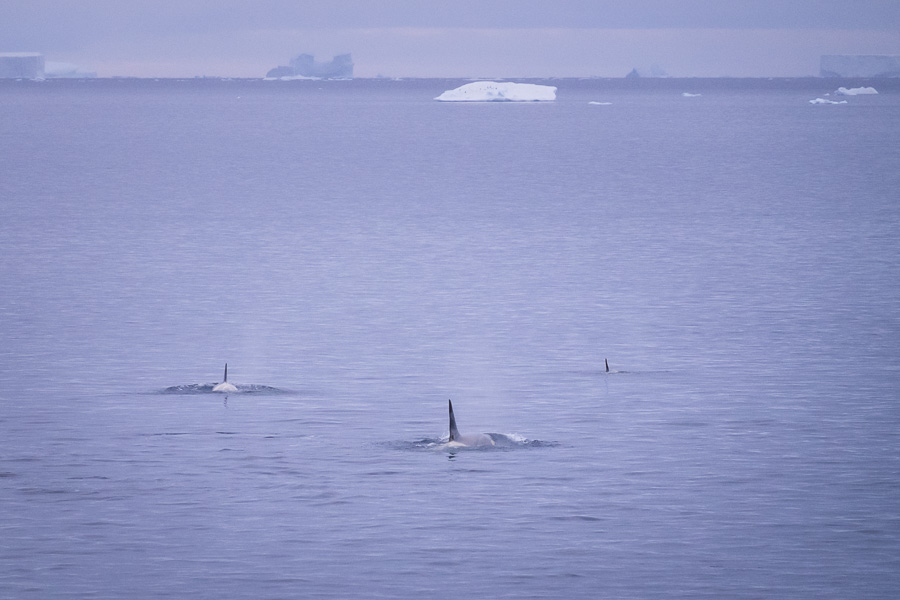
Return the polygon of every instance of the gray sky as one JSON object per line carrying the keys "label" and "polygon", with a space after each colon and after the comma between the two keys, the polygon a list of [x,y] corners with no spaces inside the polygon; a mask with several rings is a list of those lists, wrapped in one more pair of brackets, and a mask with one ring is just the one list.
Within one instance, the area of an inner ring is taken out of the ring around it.
{"label": "gray sky", "polygon": [[820,54],[900,54],[900,0],[328,0],[0,0],[0,52],[35,51],[44,53],[48,61],[69,62],[104,76],[186,77],[197,75],[255,77],[305,51],[327,60],[334,54],[352,52],[357,76],[527,77],[532,76],[622,76],[634,67],[645,70],[656,64],[673,76],[788,76],[817,75]]}

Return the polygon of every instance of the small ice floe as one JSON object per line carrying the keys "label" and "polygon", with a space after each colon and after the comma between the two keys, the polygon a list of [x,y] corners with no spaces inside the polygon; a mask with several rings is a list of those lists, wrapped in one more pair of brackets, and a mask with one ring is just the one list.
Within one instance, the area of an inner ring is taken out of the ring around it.
{"label": "small ice floe", "polygon": [[699,97],[703,94],[697,93],[682,92],[682,97],[687,97],[685,98],[692,97]]}
{"label": "small ice floe", "polygon": [[865,95],[878,94],[877,90],[872,87],[863,87],[851,88],[839,87],[835,92],[835,94],[848,96]]}
{"label": "small ice floe", "polygon": [[518,102],[529,102],[554,101],[556,97],[556,87],[543,85],[506,82],[479,81],[470,83],[444,92],[434,99],[443,102],[488,102],[495,101]]}
{"label": "small ice floe", "polygon": [[589,104],[592,105],[606,106],[614,104],[611,102],[591,101],[590,100]]}
{"label": "small ice floe", "polygon": [[847,104],[846,100],[839,101],[835,101],[823,98],[817,98],[809,101],[812,104]]}

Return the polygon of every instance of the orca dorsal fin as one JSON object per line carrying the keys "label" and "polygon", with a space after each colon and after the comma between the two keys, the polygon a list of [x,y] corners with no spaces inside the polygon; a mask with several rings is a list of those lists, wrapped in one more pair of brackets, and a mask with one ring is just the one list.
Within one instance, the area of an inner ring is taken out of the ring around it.
{"label": "orca dorsal fin", "polygon": [[603,359],[605,360],[605,369],[607,373],[610,372],[609,365],[608,366],[608,361],[607,359]]}
{"label": "orca dorsal fin", "polygon": [[227,361],[225,364],[224,375],[224,377],[223,382],[227,382]]}
{"label": "orca dorsal fin", "polygon": [[453,441],[457,440],[460,436],[456,423],[451,400],[448,400],[449,406],[449,429],[450,427],[449,441]]}

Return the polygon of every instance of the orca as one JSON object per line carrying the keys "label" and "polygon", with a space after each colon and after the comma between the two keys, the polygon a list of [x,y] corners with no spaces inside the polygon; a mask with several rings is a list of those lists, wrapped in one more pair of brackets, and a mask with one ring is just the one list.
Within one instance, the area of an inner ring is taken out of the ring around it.
{"label": "orca", "polygon": [[621,371],[612,369],[611,370],[607,359],[604,359],[605,369],[605,373],[608,374],[615,374],[628,373],[628,371]]}
{"label": "orca", "polygon": [[236,387],[227,381],[227,363],[225,363],[225,368],[223,382],[219,383],[212,388],[213,393],[214,392],[229,393],[238,391]]}
{"label": "orca", "polygon": [[495,443],[491,436],[481,433],[461,435],[457,427],[451,400],[448,400],[449,406],[449,419],[450,427],[449,442],[445,445],[448,447],[465,447],[488,446],[494,446]]}

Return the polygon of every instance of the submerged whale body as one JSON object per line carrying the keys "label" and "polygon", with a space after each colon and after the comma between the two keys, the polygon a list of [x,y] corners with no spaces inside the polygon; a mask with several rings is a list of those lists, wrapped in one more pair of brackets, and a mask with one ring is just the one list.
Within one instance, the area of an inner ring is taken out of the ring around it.
{"label": "submerged whale body", "polygon": [[237,392],[237,387],[227,381],[227,364],[226,362],[225,367],[223,382],[217,384],[213,387],[211,391],[214,392],[226,393]]}
{"label": "submerged whale body", "polygon": [[494,446],[495,443],[492,437],[484,433],[468,434],[464,435],[459,432],[457,427],[452,405],[452,401],[448,400],[449,406],[449,415],[450,431],[448,447],[466,447],[489,446]]}
{"label": "submerged whale body", "polygon": [[482,450],[486,451],[549,447],[558,446],[557,442],[529,439],[516,433],[502,433],[494,432],[486,433],[464,434],[460,433],[456,421],[452,401],[448,401],[449,415],[449,437],[426,438],[410,442],[398,442],[391,445],[401,449],[417,449],[447,451],[451,458],[459,451],[466,451],[470,449],[474,451]]}
{"label": "submerged whale body", "polygon": [[226,363],[223,381],[219,383],[187,384],[174,385],[160,390],[160,393],[186,395],[217,393],[226,394],[230,393],[251,394],[265,394],[269,395],[280,394],[292,394],[292,391],[266,385],[245,383],[238,386],[228,382],[227,364]]}

